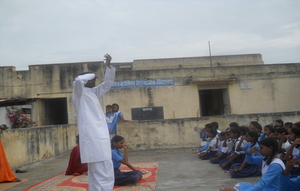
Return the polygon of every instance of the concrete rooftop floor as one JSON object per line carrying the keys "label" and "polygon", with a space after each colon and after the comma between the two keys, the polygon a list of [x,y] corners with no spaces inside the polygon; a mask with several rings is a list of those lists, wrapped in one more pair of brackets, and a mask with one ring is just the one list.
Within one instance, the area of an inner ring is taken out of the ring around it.
{"label": "concrete rooftop floor", "polygon": [[[197,154],[191,153],[197,149],[193,149],[162,150],[155,151],[129,152],[129,160],[131,163],[138,162],[146,162],[157,161],[159,165],[158,174],[158,179],[156,189],[158,191],[181,191],[185,190],[194,191],[219,191],[219,187],[233,187],[236,183],[241,182],[255,183],[259,181],[260,177],[243,178],[235,179],[231,178],[229,173],[225,173],[218,165],[212,164],[208,161],[199,160]],[[30,180],[15,186],[6,191],[21,191],[35,184],[58,174],[66,170],[68,164],[70,151],[50,159],[20,168],[29,172],[25,173],[16,173],[17,178],[29,178]]]}

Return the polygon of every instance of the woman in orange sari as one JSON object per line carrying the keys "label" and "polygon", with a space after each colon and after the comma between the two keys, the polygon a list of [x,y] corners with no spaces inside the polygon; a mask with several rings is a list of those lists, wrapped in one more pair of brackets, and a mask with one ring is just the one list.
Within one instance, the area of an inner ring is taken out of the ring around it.
{"label": "woman in orange sari", "polygon": [[16,177],[9,164],[6,156],[4,148],[2,143],[1,136],[2,131],[7,129],[8,127],[5,125],[0,125],[0,183],[3,182],[20,182],[21,180]]}

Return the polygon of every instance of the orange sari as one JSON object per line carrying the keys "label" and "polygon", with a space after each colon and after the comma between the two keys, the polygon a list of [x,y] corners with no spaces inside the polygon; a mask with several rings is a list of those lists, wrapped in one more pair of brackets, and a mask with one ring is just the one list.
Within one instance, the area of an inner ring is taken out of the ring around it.
{"label": "orange sari", "polygon": [[5,151],[2,142],[1,138],[0,140],[0,182],[11,181],[12,181],[17,178],[11,168],[6,157]]}

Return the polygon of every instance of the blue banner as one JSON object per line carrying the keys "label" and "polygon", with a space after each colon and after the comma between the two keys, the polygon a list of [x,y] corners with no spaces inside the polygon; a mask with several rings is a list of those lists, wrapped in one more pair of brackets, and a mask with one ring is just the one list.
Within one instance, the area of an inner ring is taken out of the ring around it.
{"label": "blue banner", "polygon": [[165,86],[174,86],[174,78],[166,78],[164,79],[158,79],[140,80],[133,80],[119,81],[115,81],[111,89],[129,88],[150,87],[154,87]]}

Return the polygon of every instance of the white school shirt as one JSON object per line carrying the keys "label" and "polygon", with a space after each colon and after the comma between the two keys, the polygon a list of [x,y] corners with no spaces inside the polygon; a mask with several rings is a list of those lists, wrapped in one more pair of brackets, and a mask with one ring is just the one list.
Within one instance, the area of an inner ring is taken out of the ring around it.
{"label": "white school shirt", "polygon": [[214,137],[210,139],[212,140],[208,141],[210,142],[209,146],[211,147],[210,151],[217,151],[218,150],[217,145],[217,136]]}
{"label": "white school shirt", "polygon": [[78,112],[78,126],[80,146],[80,155],[82,163],[89,163],[103,161],[107,160],[111,160],[111,152],[110,139],[105,115],[102,109],[98,99],[106,93],[110,89],[113,84],[115,76],[115,68],[113,67],[110,68],[106,67],[105,75],[104,80],[101,84],[93,88],[84,87],[88,80],[94,79],[95,74],[87,74],[78,76],[73,83],[73,88],[72,99],[75,104],[76,108]]}

